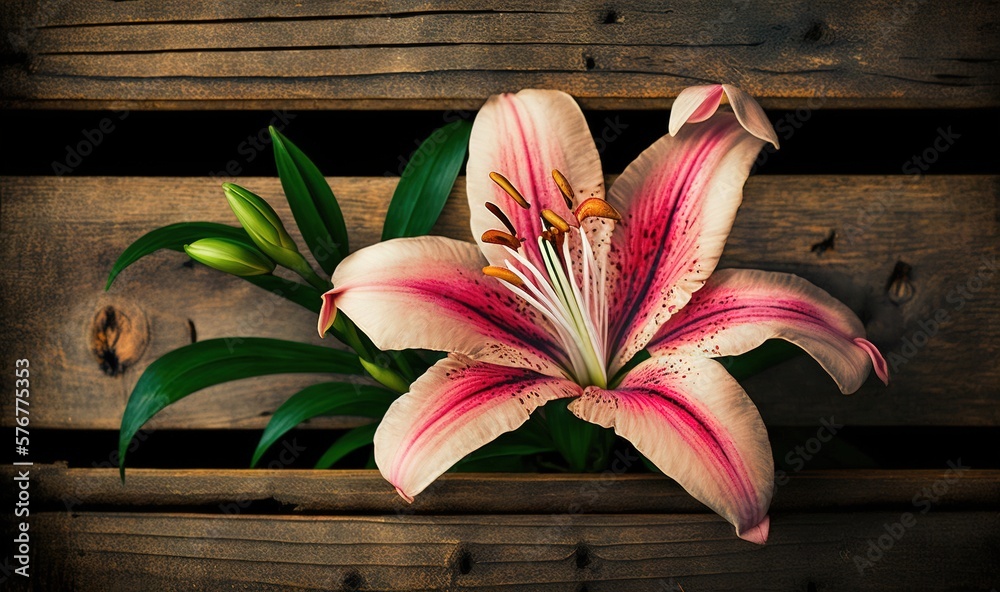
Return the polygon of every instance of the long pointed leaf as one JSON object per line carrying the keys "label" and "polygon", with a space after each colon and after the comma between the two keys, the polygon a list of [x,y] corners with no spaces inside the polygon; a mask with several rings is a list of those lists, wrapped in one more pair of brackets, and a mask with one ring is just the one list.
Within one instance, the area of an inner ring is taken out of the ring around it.
{"label": "long pointed leaf", "polygon": [[122,418],[119,441],[119,462],[121,475],[124,480],[126,453],[133,437],[148,420],[165,407],[203,388],[243,378],[275,374],[308,372],[346,374],[363,374],[357,355],[325,347],[267,338],[220,338],[195,343],[167,353],[148,366],[133,389]]}
{"label": "long pointed leaf", "polygon": [[378,422],[354,428],[343,435],[329,448],[315,465],[315,469],[325,469],[329,468],[348,454],[366,445],[372,444],[374,435],[378,426]]}
{"label": "long pointed leaf", "polygon": [[421,144],[408,163],[403,172],[388,209],[382,233],[382,240],[424,235],[430,232],[441,213],[464,161],[472,126],[469,122],[460,119],[436,130]]}
{"label": "long pointed leaf", "polygon": [[312,385],[300,391],[291,397],[275,411],[264,431],[251,461],[251,467],[256,466],[263,454],[287,432],[308,419],[324,415],[345,415],[381,418],[396,397],[394,393],[374,386],[332,382]]}
{"label": "long pointed leaf", "polygon": [[282,186],[296,222],[309,249],[320,266],[330,276],[337,264],[349,253],[347,229],[338,203],[324,176],[310,159],[297,147],[277,130],[272,127],[270,131],[273,143],[275,161]]}
{"label": "long pointed leaf", "polygon": [[112,267],[106,284],[105,291],[109,289],[119,273],[133,263],[145,256],[161,249],[170,249],[176,251],[183,252],[183,246],[200,239],[218,237],[242,241],[253,247],[253,243],[242,228],[209,222],[185,222],[170,225],[153,230],[139,238],[123,251]]}

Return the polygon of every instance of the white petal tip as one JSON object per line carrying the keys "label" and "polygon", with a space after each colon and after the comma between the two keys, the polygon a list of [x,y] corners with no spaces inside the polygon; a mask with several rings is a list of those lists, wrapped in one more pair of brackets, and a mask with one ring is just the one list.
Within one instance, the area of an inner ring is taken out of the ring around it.
{"label": "white petal tip", "polygon": [[766,543],[769,533],[770,517],[766,514],[761,522],[741,533],[738,533],[739,538],[743,539],[756,544],[763,545]]}
{"label": "white petal tip", "polygon": [[732,85],[723,83],[722,87],[733,111],[740,123],[748,133],[765,142],[771,143],[776,150],[780,148],[779,142],[776,132],[758,102],[748,93]]}
{"label": "white petal tip", "polygon": [[721,84],[695,86],[686,88],[679,93],[671,109],[668,127],[669,135],[675,136],[686,123],[696,123],[704,121],[713,115],[720,105],[723,94],[723,88]]}
{"label": "white petal tip", "polygon": [[414,500],[413,496],[408,495],[402,490],[398,487],[396,487],[395,490],[400,496],[403,499],[408,503],[412,504]]}
{"label": "white petal tip", "polygon": [[863,338],[854,338],[854,343],[860,347],[868,354],[872,361],[873,367],[876,374],[882,383],[887,386],[889,382],[889,373],[886,361],[874,344]]}

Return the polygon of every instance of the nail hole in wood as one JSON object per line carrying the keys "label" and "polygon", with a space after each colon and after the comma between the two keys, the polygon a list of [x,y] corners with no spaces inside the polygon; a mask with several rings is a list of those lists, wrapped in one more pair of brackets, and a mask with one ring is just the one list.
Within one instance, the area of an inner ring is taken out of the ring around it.
{"label": "nail hole in wood", "polygon": [[575,554],[576,556],[576,565],[578,569],[586,568],[591,562],[591,560],[588,547],[582,544],[577,546]]}
{"label": "nail hole in wood", "polygon": [[474,561],[471,553],[467,550],[461,550],[457,559],[457,567],[460,574],[465,575],[470,573],[473,567]]}
{"label": "nail hole in wood", "polygon": [[911,280],[912,267],[904,262],[897,261],[889,277],[886,287],[887,296],[892,303],[898,306],[903,304],[912,299],[915,293],[915,289]]}
{"label": "nail hole in wood", "polygon": [[360,590],[363,585],[364,581],[360,573],[356,571],[349,571],[344,576],[342,580],[341,587],[342,590],[353,592]]}
{"label": "nail hole in wood", "polygon": [[586,55],[585,60],[585,66],[588,71],[592,70],[596,67],[596,63],[594,58]]}
{"label": "nail hole in wood", "polygon": [[821,21],[814,21],[810,26],[803,36],[803,41],[809,43],[815,43],[821,40],[827,31],[826,25]]}
{"label": "nail hole in wood", "polygon": [[820,256],[828,250],[835,250],[836,230],[831,230],[830,234],[824,240],[812,245],[810,250]]}
{"label": "nail hole in wood", "polygon": [[618,13],[614,10],[610,10],[606,12],[603,20],[603,24],[617,24],[623,22],[624,18]]}
{"label": "nail hole in wood", "polygon": [[806,592],[817,592],[817,587],[815,583],[811,581],[810,581],[808,582],[807,583]]}

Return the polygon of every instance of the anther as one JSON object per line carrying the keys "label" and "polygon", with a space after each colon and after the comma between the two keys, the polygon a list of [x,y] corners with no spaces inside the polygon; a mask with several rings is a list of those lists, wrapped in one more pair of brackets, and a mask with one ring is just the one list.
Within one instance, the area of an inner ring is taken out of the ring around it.
{"label": "anther", "polygon": [[572,210],[573,204],[573,191],[569,182],[563,174],[556,169],[552,169],[552,176],[564,198],[567,208]]}
{"label": "anther", "polygon": [[507,229],[512,236],[517,236],[517,232],[512,223],[503,211],[496,205],[490,202],[486,202],[485,206]]}
{"label": "anther", "polygon": [[580,222],[591,217],[597,217],[621,221],[620,213],[606,201],[599,198],[589,198],[582,203],[576,210],[575,215]]}
{"label": "anther", "polygon": [[527,201],[511,183],[507,178],[500,174],[492,171],[489,175],[491,179],[499,186],[519,205],[523,208],[529,209],[530,205]]}
{"label": "anther", "polygon": [[482,270],[485,275],[499,279],[518,287],[523,287],[524,283],[519,277],[510,270],[506,268],[494,266],[485,266]]}
{"label": "anther", "polygon": [[570,225],[561,217],[553,211],[544,208],[541,213],[542,218],[552,226],[562,232],[566,232],[570,229]]}
{"label": "anther", "polygon": [[496,244],[508,247],[512,250],[517,251],[521,245],[521,241],[514,236],[505,232],[497,230],[488,230],[482,234],[481,240],[486,243],[492,244]]}

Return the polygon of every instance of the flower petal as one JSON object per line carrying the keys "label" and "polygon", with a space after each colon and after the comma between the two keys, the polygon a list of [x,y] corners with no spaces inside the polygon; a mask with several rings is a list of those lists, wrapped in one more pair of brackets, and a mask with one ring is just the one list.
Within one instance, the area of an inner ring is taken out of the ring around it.
{"label": "flower petal", "polygon": [[690,86],[679,93],[671,108],[668,129],[671,136],[675,136],[685,123],[696,123],[706,120],[714,114],[720,105],[724,90],[721,84]]}
{"label": "flower petal", "polygon": [[389,408],[374,435],[375,460],[384,477],[395,486],[401,496],[410,501],[440,475],[465,456],[504,433],[515,429],[525,422],[533,410],[551,400],[581,395],[581,388],[571,381],[545,376],[529,370],[476,362],[464,356],[453,354],[436,364],[412,385],[410,392],[397,399]]}
{"label": "flower petal", "polygon": [[685,123],[696,123],[706,120],[717,111],[724,93],[739,122],[749,133],[762,140],[773,144],[775,148],[779,148],[779,141],[776,133],[763,110],[752,96],[735,86],[726,84],[716,84],[690,87],[683,90],[675,100],[670,113],[669,128],[670,135],[676,135]]}
{"label": "flower petal", "polygon": [[[484,207],[487,202],[494,202],[507,214],[521,238],[527,239],[523,246],[528,260],[543,268],[535,239],[543,230],[540,216],[543,209],[551,210],[566,220],[573,221],[573,216],[551,174],[555,168],[566,177],[573,189],[575,205],[590,197],[604,198],[604,182],[599,155],[582,112],[572,97],[560,91],[527,89],[517,93],[492,96],[477,114],[471,135],[467,171],[467,192],[470,206],[472,232],[492,265],[502,265],[507,255],[503,246],[481,243],[480,238],[485,231],[500,227],[500,222]],[[491,172],[499,173],[508,179],[530,204],[530,209],[522,208],[489,178]]]}
{"label": "flower petal", "polygon": [[819,362],[836,381],[842,392],[851,394],[863,384],[873,365],[884,383],[888,380],[886,364],[876,348],[864,339],[865,331],[861,321],[848,307],[818,287],[795,275],[755,270],[718,270],[685,307],[665,324],[648,348],[653,355],[675,352],[691,353],[713,357],[742,354],[760,345],[767,339],[780,338],[798,345]]}
{"label": "flower petal", "polygon": [[745,131],[731,113],[718,113],[707,122],[683,128],[675,137],[665,136],[640,155],[616,181],[609,194],[609,201],[624,216],[613,236],[609,273],[614,275],[610,305],[611,366],[613,373],[648,344],[662,324],[698,290],[714,269],[720,256],[742,198],[742,188],[762,142]]}
{"label": "flower petal", "polygon": [[768,528],[767,512],[773,491],[774,466],[766,430],[758,411],[738,383],[714,360],[692,356],[660,356],[643,362],[630,372],[616,389],[607,391],[590,386],[583,396],[570,404],[569,409],[580,418],[605,427],[613,427],[616,433],[627,439],[665,474],[675,480],[693,496],[733,524],[741,537],[763,545],[766,540]]}
{"label": "flower petal", "polygon": [[763,110],[754,98],[744,91],[732,85],[722,84],[724,90],[735,115],[745,129],[756,137],[773,145],[776,149],[780,147],[778,138],[775,131]]}
{"label": "flower petal", "polygon": [[357,251],[339,264],[333,276],[334,289],[325,295],[321,319],[327,319],[325,311],[334,306],[343,311],[382,350],[397,350],[415,348],[462,353],[477,359],[510,366],[521,366],[555,376],[563,376],[562,365],[564,355],[554,339],[549,321],[502,286],[499,281],[482,274],[483,258],[474,244],[441,237],[418,237],[385,241]]}

